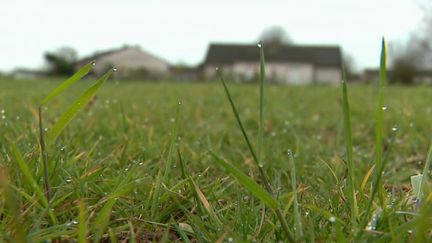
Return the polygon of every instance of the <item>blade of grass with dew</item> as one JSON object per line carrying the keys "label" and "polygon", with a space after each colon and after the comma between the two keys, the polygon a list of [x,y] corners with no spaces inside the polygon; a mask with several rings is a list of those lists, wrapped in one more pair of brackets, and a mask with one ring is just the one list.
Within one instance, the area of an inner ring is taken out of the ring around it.
{"label": "blade of grass with dew", "polygon": [[260,88],[259,95],[260,93],[259,104],[259,120],[257,146],[258,159],[258,163],[261,164],[263,163],[264,151],[264,93],[265,71],[265,65],[264,48],[261,42],[260,44],[259,42],[258,46],[260,50],[260,73],[259,78]]}
{"label": "blade of grass with dew", "polygon": [[[246,143],[253,158],[254,163],[258,166],[258,170],[262,181],[267,192],[271,195],[273,194],[270,184],[261,165],[259,164],[258,159],[242,123],[230,93],[222,74],[220,69],[218,67],[216,70],[223,85],[225,92],[230,103],[231,107]],[[288,225],[282,212],[278,207],[275,211],[277,217],[281,224],[287,238],[289,242],[295,242],[290,232]]]}
{"label": "blade of grass with dew", "polygon": [[63,91],[76,82],[81,79],[88,74],[94,65],[96,63],[93,61],[87,64],[60,85],[44,98],[40,104],[40,106],[42,106],[46,104],[51,100],[58,95]]}
{"label": "blade of grass with dew", "polygon": [[212,155],[217,163],[223,167],[224,167],[227,172],[228,172],[237,179],[242,186],[243,186],[257,198],[264,202],[267,206],[273,210],[276,210],[278,207],[278,202],[266,191],[258,184],[253,180],[238,169],[232,165],[226,162],[222,159],[213,154]]}
{"label": "blade of grass with dew", "polygon": [[49,141],[54,141],[59,135],[67,125],[90,100],[99,89],[112,74],[113,70],[109,70],[100,78],[78,98],[74,101],[72,105],[64,112],[51,130],[49,131],[47,136]]}
{"label": "blade of grass with dew", "polygon": [[354,163],[353,158],[353,152],[352,133],[350,113],[350,109],[348,97],[347,82],[346,72],[343,67],[342,87],[343,107],[344,126],[346,150],[348,167],[349,179],[348,193],[347,197],[350,203],[351,211],[351,223],[353,228],[356,228],[358,216],[358,208],[356,195]]}
{"label": "blade of grass with dew", "polygon": [[55,97],[59,95],[63,91],[76,82],[81,79],[90,72],[91,69],[95,64],[94,60],[86,65],[65,81],[55,89],[43,99],[39,106],[39,139],[43,169],[44,179],[44,184],[46,196],[49,202],[51,198],[51,189],[49,181],[48,168],[48,159],[45,147],[44,131],[43,127],[42,116],[42,106],[46,104]]}
{"label": "blade of grass with dew", "polygon": [[[385,109],[383,104],[384,92],[385,86],[387,81],[386,68],[386,43],[383,37],[382,44],[382,48],[380,62],[380,80],[378,101],[377,110],[377,114],[376,137],[376,161],[377,175],[381,175],[384,169],[383,164],[383,114]],[[377,176],[377,187],[381,204],[383,204],[383,193],[381,179],[380,181],[381,176]],[[381,205],[382,208],[386,205]]]}
{"label": "blade of grass with dew", "polygon": [[[382,135],[383,131],[382,127],[383,119],[383,111],[387,108],[383,106],[384,91],[386,80],[386,45],[384,37],[382,41],[380,63],[380,78],[378,99],[377,106],[376,134],[376,147],[375,170],[375,179],[374,184],[364,216],[362,221],[361,228],[363,228],[366,226],[375,195],[377,191],[382,191],[380,181],[383,169],[382,153],[383,153]],[[358,238],[362,235],[363,231],[361,229],[357,237]]]}
{"label": "blade of grass with dew", "polygon": [[297,189],[296,174],[296,170],[294,157],[291,150],[288,150],[288,154],[289,158],[291,173],[291,180],[292,190],[294,194],[294,219],[296,227],[296,235],[297,239],[299,239],[303,237],[303,230],[300,213],[298,201]]}

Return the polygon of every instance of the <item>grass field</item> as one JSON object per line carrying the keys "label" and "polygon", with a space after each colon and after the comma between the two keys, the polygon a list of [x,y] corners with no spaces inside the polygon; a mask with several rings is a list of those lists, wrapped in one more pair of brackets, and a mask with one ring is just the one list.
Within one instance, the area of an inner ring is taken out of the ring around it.
{"label": "grass field", "polygon": [[[39,157],[38,128],[38,103],[60,83],[52,80],[14,81],[0,79],[0,164],[1,168],[0,241],[15,242],[22,240],[37,242],[52,239],[78,241],[104,241],[127,240],[131,242],[162,241],[237,242],[241,241],[272,242],[286,239],[279,222],[271,209],[244,187],[221,166],[211,154],[223,158],[260,184],[262,180],[233,114],[222,85],[218,82],[194,83],[107,82],[90,103],[67,127],[55,142],[47,144],[47,150],[52,198],[47,206],[34,189],[43,187],[43,168]],[[385,89],[383,120],[383,154],[386,164],[382,178],[384,188],[374,200],[369,215],[366,210],[371,194],[374,175],[376,110],[378,85],[348,85],[352,129],[356,195],[358,207],[358,218],[353,220],[346,190],[348,173],[347,169],[341,88],[329,86],[289,86],[269,85],[265,87],[263,158],[262,167],[268,177],[281,210],[296,241],[316,242],[349,241],[367,242],[375,240],[400,242],[404,241],[423,242],[431,237],[432,217],[431,194],[427,194],[421,208],[417,210],[413,201],[410,176],[422,173],[432,133],[432,87],[389,86]],[[227,82],[251,143],[256,147],[259,128],[259,84],[241,85]],[[87,79],[77,83],[44,108],[44,122],[48,132],[67,105],[90,84]],[[17,164],[20,153],[37,185],[30,183]],[[288,153],[289,149],[294,154],[295,174]],[[293,177],[296,182],[293,192]]]}

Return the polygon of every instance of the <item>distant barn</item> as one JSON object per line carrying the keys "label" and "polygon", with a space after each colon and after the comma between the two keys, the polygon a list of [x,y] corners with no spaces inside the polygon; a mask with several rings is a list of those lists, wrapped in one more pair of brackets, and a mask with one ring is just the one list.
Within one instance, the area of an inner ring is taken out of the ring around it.
{"label": "distant barn", "polygon": [[[342,60],[341,51],[338,46],[310,46],[288,45],[265,47],[266,77],[270,81],[293,84],[304,84],[319,83],[334,84],[339,82],[341,78],[341,70]],[[215,68],[220,67],[224,72],[232,75],[236,80],[243,81],[256,81],[259,73],[259,48],[255,45],[223,44],[211,44],[208,50],[206,58],[202,66],[205,78],[210,79],[215,77]]]}
{"label": "distant barn", "polygon": [[165,77],[169,75],[170,69],[169,63],[143,50],[137,46],[124,46],[124,47],[97,53],[93,55],[83,59],[76,63],[76,68],[81,67],[87,63],[94,60],[96,64],[93,70],[94,74],[99,75],[105,72],[114,66],[116,67],[118,71],[116,75],[120,77],[141,78],[145,78],[149,77],[153,78],[158,77]]}

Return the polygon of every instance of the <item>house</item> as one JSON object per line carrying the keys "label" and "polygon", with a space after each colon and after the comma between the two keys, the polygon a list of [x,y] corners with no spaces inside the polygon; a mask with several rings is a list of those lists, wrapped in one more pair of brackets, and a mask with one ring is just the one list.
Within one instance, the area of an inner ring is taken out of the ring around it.
{"label": "house", "polygon": [[[342,61],[341,52],[339,46],[312,46],[290,45],[279,45],[265,48],[266,74],[267,80],[275,82],[294,84],[305,84],[318,83],[335,84],[340,82]],[[257,80],[259,72],[259,48],[255,45],[223,44],[211,44],[208,50],[203,67],[203,73],[205,78],[210,79],[215,77],[217,67],[221,68],[224,72],[232,75],[235,80],[250,81]]]}
{"label": "house", "polygon": [[116,76],[122,78],[163,78],[169,75],[170,69],[169,63],[143,50],[138,46],[124,46],[124,47],[97,53],[81,60],[75,64],[76,68],[77,69],[92,61],[97,62],[92,72],[96,75],[101,75],[109,69],[113,67],[117,68]]}

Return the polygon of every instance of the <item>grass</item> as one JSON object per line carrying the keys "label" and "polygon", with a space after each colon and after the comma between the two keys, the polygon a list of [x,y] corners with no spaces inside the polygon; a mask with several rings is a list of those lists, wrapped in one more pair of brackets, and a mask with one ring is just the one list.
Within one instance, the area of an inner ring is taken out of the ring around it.
{"label": "grass", "polygon": [[[14,81],[0,79],[0,199],[0,242],[36,242],[50,239],[77,240],[81,242],[117,240],[141,241],[201,241],[206,242],[271,241],[286,240],[286,234],[274,209],[279,208],[295,241],[423,241],[431,237],[432,213],[429,175],[421,184],[424,189],[421,206],[417,211],[413,199],[416,195],[411,191],[410,176],[429,173],[426,164],[432,126],[431,87],[387,86],[383,97],[376,85],[347,85],[345,91],[339,87],[317,86],[239,85],[226,81],[244,131],[239,129],[222,85],[218,82],[197,84],[185,83],[107,82],[46,149],[51,198],[47,202],[44,192],[43,165],[39,158],[38,131],[38,103],[60,84],[51,80]],[[44,125],[50,132],[64,111],[89,85],[87,79],[71,85],[64,94],[45,104],[43,111]],[[382,166],[377,165],[377,111],[379,97],[387,108],[381,115]],[[268,180],[272,193],[266,192],[260,169]],[[256,189],[251,189],[238,182],[239,177]],[[376,183],[376,173],[382,168],[380,183]],[[256,164],[250,148],[258,152]],[[246,136],[254,139],[250,139],[250,147],[244,141]],[[366,229],[364,222],[375,227]],[[373,199],[373,190],[377,190],[377,197]],[[397,134],[391,130],[397,124]]]}

